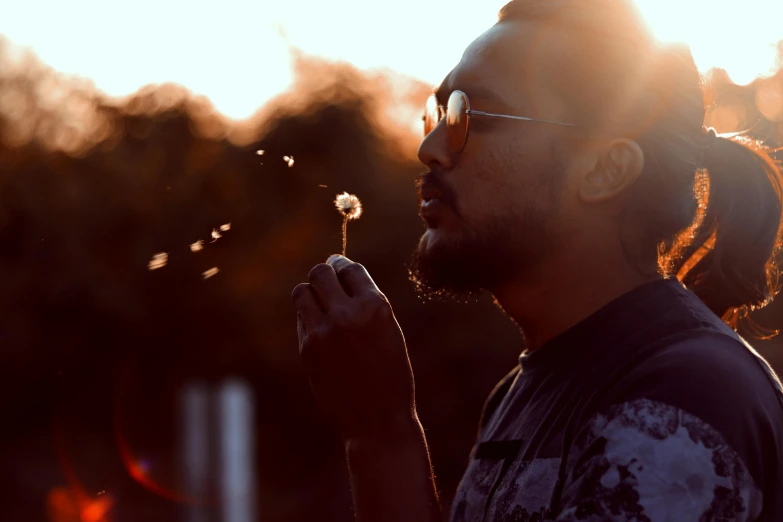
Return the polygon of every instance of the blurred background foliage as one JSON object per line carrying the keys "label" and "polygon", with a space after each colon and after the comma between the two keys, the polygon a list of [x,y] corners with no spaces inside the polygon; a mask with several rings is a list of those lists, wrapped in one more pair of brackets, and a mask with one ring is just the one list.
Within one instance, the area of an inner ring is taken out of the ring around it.
{"label": "blurred background foliage", "polygon": [[[178,390],[187,382],[217,383],[230,376],[244,379],[255,392],[257,443],[258,510],[262,521],[349,520],[352,511],[342,447],[316,409],[298,361],[295,316],[289,294],[315,264],[341,249],[341,218],[331,205],[335,194],[346,190],[361,197],[366,214],[348,228],[348,256],[364,264],[389,297],[407,339],[416,378],[418,400],[446,510],[465,465],[483,401],[495,382],[513,366],[522,346],[518,331],[486,298],[470,304],[422,303],[407,280],[407,262],[422,230],[413,181],[422,168],[417,161],[418,117],[430,87],[392,72],[363,73],[347,65],[296,56],[296,85],[243,122],[229,121],[214,110],[209,101],[175,84],[151,85],[124,99],[108,99],[85,80],[57,74],[28,53],[11,53],[8,43],[0,39],[0,414],[2,420],[0,506],[3,521],[177,520],[184,506],[175,469],[175,407]],[[716,103],[706,121],[722,132],[747,128],[773,146],[783,146],[783,71],[745,86],[733,85],[722,70],[709,73]],[[783,349],[780,339],[753,343],[778,371],[783,373]],[[778,302],[754,316],[765,327],[783,327],[783,310]],[[169,254],[165,267],[149,270],[149,261],[160,251]],[[229,222],[231,227],[213,242],[211,231]],[[203,239],[204,249],[193,253],[189,245]],[[220,272],[205,280],[201,274],[215,266]]]}

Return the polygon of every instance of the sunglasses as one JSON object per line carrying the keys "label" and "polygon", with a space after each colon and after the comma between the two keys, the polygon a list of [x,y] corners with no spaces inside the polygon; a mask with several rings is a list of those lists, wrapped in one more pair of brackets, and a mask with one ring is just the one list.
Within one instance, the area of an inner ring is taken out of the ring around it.
{"label": "sunglasses", "polygon": [[424,124],[424,132],[425,138],[445,116],[448,141],[451,150],[455,153],[462,152],[467,142],[469,132],[470,120],[471,116],[480,116],[495,117],[573,127],[581,127],[574,124],[534,119],[527,117],[489,113],[471,109],[469,100],[466,94],[459,90],[454,90],[449,97],[446,107],[438,104],[437,96],[433,94],[429,97],[423,118]]}

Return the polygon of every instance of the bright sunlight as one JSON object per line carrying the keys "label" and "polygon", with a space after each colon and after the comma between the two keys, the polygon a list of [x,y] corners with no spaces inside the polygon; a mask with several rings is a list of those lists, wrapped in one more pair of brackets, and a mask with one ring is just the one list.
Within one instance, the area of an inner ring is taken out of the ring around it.
{"label": "bright sunlight", "polygon": [[[112,96],[128,95],[148,83],[176,82],[210,98],[218,110],[234,119],[245,119],[273,96],[286,90],[292,80],[290,52],[293,47],[309,54],[352,63],[360,68],[387,68],[436,84],[450,70],[470,41],[493,23],[505,0],[477,1],[472,9],[443,0],[399,0],[391,2],[289,0],[284,2],[232,0],[206,4],[173,0],[140,0],[126,5],[96,0],[57,1],[53,0],[5,0],[0,3],[0,33],[18,46],[29,47],[59,72],[87,77],[100,89]],[[689,42],[701,71],[724,67],[734,82],[745,84],[775,68],[776,42],[783,38],[783,3],[779,0],[745,0],[741,5],[703,0],[637,0],[643,13],[660,38]],[[742,39],[734,38],[733,33],[742,27],[753,27],[754,31],[742,31]]]}

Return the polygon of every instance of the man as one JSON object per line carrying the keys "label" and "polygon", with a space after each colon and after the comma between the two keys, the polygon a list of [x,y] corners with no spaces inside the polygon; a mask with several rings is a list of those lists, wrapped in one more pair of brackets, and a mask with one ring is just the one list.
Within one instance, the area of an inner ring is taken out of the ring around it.
{"label": "man", "polygon": [[[489,293],[523,332],[526,347],[518,367],[499,383],[486,403],[478,437],[451,509],[451,521],[783,521],[783,390],[767,363],[727,325],[772,299],[781,229],[781,174],[763,149],[739,138],[726,139],[702,127],[705,111],[698,73],[687,49],[659,46],[649,35],[630,3],[616,0],[514,0],[501,11],[499,22],[473,42],[430,100],[419,158],[429,170],[420,181],[421,215],[428,225],[415,254],[410,276],[422,293],[440,295]],[[363,521],[433,521],[441,519],[425,438],[416,414],[413,380],[403,335],[384,296],[361,265],[333,255],[294,290],[301,352],[317,402],[335,424],[345,444],[358,520]]]}

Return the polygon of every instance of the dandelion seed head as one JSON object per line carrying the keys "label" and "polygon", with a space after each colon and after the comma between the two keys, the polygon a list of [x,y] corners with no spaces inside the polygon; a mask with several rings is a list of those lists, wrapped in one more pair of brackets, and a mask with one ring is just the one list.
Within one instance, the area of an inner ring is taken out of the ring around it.
{"label": "dandelion seed head", "polygon": [[256,154],[260,156],[264,155],[264,150],[258,150],[257,149]]}
{"label": "dandelion seed head", "polygon": [[152,258],[149,262],[148,267],[149,270],[155,270],[166,266],[168,259],[168,254],[165,252],[159,252],[161,253],[154,254]]}
{"label": "dandelion seed head", "polygon": [[231,223],[227,223],[220,226],[220,231],[229,231],[231,227]]}
{"label": "dandelion seed head", "polygon": [[211,233],[211,237],[213,238],[213,242],[222,237],[222,236],[218,230],[217,229],[213,229]]}
{"label": "dandelion seed head", "polygon": [[319,184],[318,186],[321,188],[328,188],[328,186],[324,184]]}
{"label": "dandelion seed head", "polygon": [[209,269],[202,273],[202,276],[204,280],[211,278],[219,272],[219,268],[215,267],[214,267],[210,269]]}
{"label": "dandelion seed head", "polygon": [[294,160],[293,156],[283,156],[283,160],[286,162],[287,162],[289,168],[293,166],[294,164]]}
{"label": "dandelion seed head", "polygon": [[335,206],[340,213],[349,220],[357,219],[362,215],[363,209],[362,205],[357,196],[344,192],[344,193],[337,195],[334,201]]}
{"label": "dandelion seed head", "polygon": [[194,243],[190,245],[190,248],[191,252],[197,252],[202,250],[203,248],[203,240],[199,240]]}

